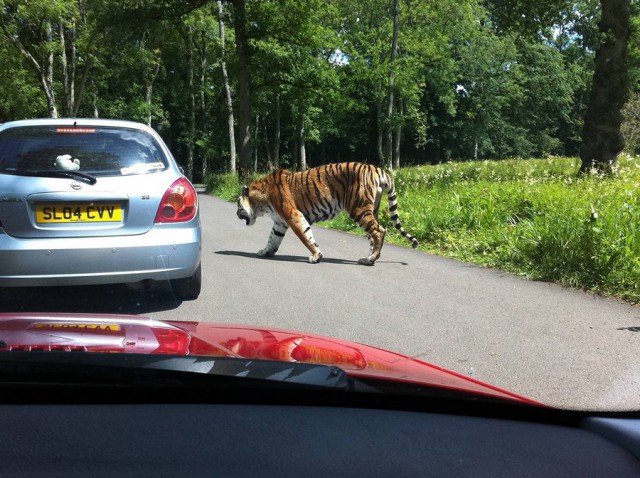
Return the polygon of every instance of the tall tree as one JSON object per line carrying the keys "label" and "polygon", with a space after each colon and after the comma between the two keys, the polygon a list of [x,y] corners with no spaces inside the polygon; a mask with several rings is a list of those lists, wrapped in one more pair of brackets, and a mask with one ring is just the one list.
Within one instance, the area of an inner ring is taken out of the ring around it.
{"label": "tall tree", "polygon": [[[608,171],[616,162],[617,156],[624,146],[624,139],[619,131],[622,119],[621,110],[627,98],[627,53],[630,30],[630,0],[600,0],[600,20],[598,24],[598,40],[592,84],[582,129],[582,145],[580,149],[581,165],[580,171],[584,172],[592,168],[601,171]],[[584,27],[584,20],[574,14],[584,8],[589,11],[591,2],[562,0],[524,0],[514,5],[507,0],[487,0],[499,29],[526,35],[531,39],[537,39],[543,32],[549,40],[554,33],[566,26],[574,30],[572,35],[563,38],[587,37],[591,33],[580,29]]]}
{"label": "tall tree", "polygon": [[581,160],[580,171],[584,173],[592,168],[601,171],[610,171],[617,161],[617,157],[624,147],[624,139],[620,131],[622,116],[621,111],[628,97],[627,84],[627,53],[630,30],[630,11],[629,0],[601,0],[602,12],[598,26],[601,34],[602,42],[596,53],[594,77],[589,102],[585,116],[582,136],[583,144],[580,154]]}
{"label": "tall tree", "polygon": [[[505,139],[505,133],[514,126],[508,123],[505,113],[511,99],[522,95],[522,91],[516,83],[517,51],[513,42],[507,37],[500,37],[490,34],[487,29],[478,29],[478,32],[468,39],[468,43],[461,45],[458,52],[460,72],[457,84],[458,92],[456,106],[458,119],[465,118],[456,133],[456,141],[466,149],[461,155],[476,160],[493,156],[505,147],[501,144]],[[497,137],[494,133],[499,129],[503,134]]]}
{"label": "tall tree", "polygon": [[330,60],[339,42],[335,30],[337,19],[336,11],[332,4],[319,0],[284,0],[276,2],[257,2],[252,12],[252,23],[257,26],[252,35],[252,65],[254,77],[254,114],[259,115],[263,124],[268,124],[267,133],[269,137],[262,135],[260,147],[272,145],[272,154],[267,154],[267,162],[278,163],[280,159],[280,144],[287,148],[286,159],[296,164],[299,169],[306,169],[309,156],[309,148],[322,141],[333,110],[334,99],[338,90],[336,71]]}
{"label": "tall tree", "polygon": [[376,146],[371,153],[378,164],[385,165],[385,139],[388,135],[387,118],[389,111],[389,82],[391,75],[389,65],[393,51],[394,17],[393,4],[372,0],[343,0],[338,2],[343,19],[341,23],[341,36],[343,43],[340,48],[348,62],[343,68],[348,84],[348,90],[352,95],[352,102],[349,106],[358,112],[367,111],[367,123],[370,123],[367,134],[373,136],[368,142]]}
{"label": "tall tree", "polygon": [[393,0],[393,30],[389,66],[388,98],[387,109],[387,114],[385,127],[386,133],[386,149],[385,153],[386,165],[388,169],[393,169],[393,127],[392,122],[393,118],[394,96],[396,86],[395,75],[395,64],[398,53],[398,41],[400,26],[400,7],[399,0]]}
{"label": "tall tree", "polygon": [[229,171],[235,173],[236,171],[236,157],[235,130],[235,123],[233,107],[233,103],[226,63],[225,32],[225,25],[222,17],[223,11],[222,0],[217,0],[217,8],[219,28],[219,33],[221,45],[221,70],[225,95],[225,99],[227,111],[227,124],[229,139]]}
{"label": "tall tree", "polygon": [[3,66],[0,70],[0,123],[16,119],[43,116],[47,109],[47,103],[36,78],[31,69],[24,68],[24,61],[22,56],[16,54],[15,47],[8,42],[0,42],[0,62]]}
{"label": "tall tree", "polygon": [[58,20],[67,16],[72,6],[67,2],[57,2],[51,1],[34,4],[3,0],[0,3],[0,28],[4,36],[24,58],[31,69],[36,74],[43,92],[46,98],[50,117],[57,118],[59,114],[53,75],[54,63],[54,52],[56,48],[54,36],[54,25]]}
{"label": "tall tree", "polygon": [[243,181],[248,181],[253,171],[251,125],[252,116],[251,95],[251,75],[249,67],[250,57],[250,52],[247,31],[247,21],[246,0],[232,0],[234,7],[234,24],[236,44],[237,64],[238,74],[237,72],[239,103],[238,128],[240,145],[239,150],[239,167],[241,176]]}
{"label": "tall tree", "polygon": [[188,24],[183,35],[186,46],[188,98],[188,109],[189,107],[187,136],[186,140],[187,144],[187,177],[191,180],[193,180],[195,146],[195,134],[196,136],[195,125],[196,109],[195,100],[194,77],[194,58],[193,25]]}

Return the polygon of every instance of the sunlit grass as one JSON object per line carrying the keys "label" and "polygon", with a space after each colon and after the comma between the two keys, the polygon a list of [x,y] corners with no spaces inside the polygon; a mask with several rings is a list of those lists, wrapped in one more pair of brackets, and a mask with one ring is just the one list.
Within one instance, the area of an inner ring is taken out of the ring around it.
{"label": "sunlit grass", "polygon": [[[396,185],[399,190],[400,216],[405,228],[421,240],[423,249],[474,263],[503,269],[538,279],[554,281],[569,286],[617,296],[634,301],[640,301],[640,158],[620,157],[618,171],[611,177],[592,175],[577,177],[578,159],[552,158],[540,160],[460,163],[402,169],[396,172]],[[390,235],[396,243],[406,245],[406,241],[393,230]],[[391,223],[385,219],[385,227]]]}
{"label": "sunlit grass", "polygon": [[[421,249],[478,264],[503,269],[533,278],[558,282],[565,285],[619,297],[636,302],[640,300],[640,159],[622,155],[616,174],[607,177],[594,174],[578,177],[579,160],[572,158],[562,158],[454,163],[400,169],[394,172],[399,204],[400,217],[405,229],[420,239]],[[219,185],[212,189],[212,193],[232,200],[238,196],[240,184],[230,177],[218,181]],[[388,240],[398,244],[411,245],[393,229],[384,200],[380,216],[383,224],[389,231]],[[357,226],[347,217],[343,215],[323,224],[328,227],[360,233]]]}
{"label": "sunlit grass", "polygon": [[228,173],[226,174],[221,174],[209,175],[205,181],[208,192],[227,201],[235,201],[241,193],[242,184],[237,174]]}

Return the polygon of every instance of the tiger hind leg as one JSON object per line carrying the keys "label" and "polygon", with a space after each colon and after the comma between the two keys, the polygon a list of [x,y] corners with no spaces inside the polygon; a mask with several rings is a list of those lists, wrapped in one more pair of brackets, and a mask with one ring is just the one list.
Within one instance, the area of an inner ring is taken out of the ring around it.
{"label": "tiger hind leg", "polygon": [[374,265],[376,260],[380,257],[381,251],[386,233],[386,229],[378,224],[375,229],[369,234],[370,238],[370,256],[362,258],[358,260],[358,263],[362,265],[366,265],[370,266]]}
{"label": "tiger hind leg", "polygon": [[384,241],[386,230],[378,222],[374,215],[372,206],[371,210],[366,210],[359,215],[351,216],[367,234],[370,244],[369,256],[359,259],[358,263],[362,265],[374,265],[375,261],[379,258]]}
{"label": "tiger hind leg", "polygon": [[[383,190],[382,187],[378,187],[376,193],[374,201],[374,208],[373,215],[376,221],[379,221],[378,214],[379,216],[379,209]],[[373,239],[372,235],[368,233],[367,237],[370,243],[369,256],[373,256],[375,248],[375,242]],[[383,228],[383,235],[385,231],[386,232]],[[380,244],[380,248],[382,247]],[[365,258],[361,259],[364,260]],[[379,251],[378,254],[379,257]]]}

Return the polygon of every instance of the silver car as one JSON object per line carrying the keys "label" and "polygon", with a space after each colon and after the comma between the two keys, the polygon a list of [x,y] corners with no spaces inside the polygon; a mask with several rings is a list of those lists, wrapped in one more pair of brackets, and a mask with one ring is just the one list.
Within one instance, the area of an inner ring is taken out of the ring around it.
{"label": "silver car", "polygon": [[198,297],[201,285],[201,231],[196,190],[182,173],[164,142],[154,130],[142,124],[124,121],[83,119],[40,119],[10,122],[0,125],[0,287],[103,284],[169,281],[175,294],[181,299],[191,300]]}

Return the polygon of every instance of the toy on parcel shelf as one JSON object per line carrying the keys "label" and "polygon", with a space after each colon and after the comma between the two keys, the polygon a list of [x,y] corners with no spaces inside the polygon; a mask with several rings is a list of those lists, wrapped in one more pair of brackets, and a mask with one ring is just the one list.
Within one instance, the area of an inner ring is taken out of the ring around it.
{"label": "toy on parcel shelf", "polygon": [[61,155],[57,157],[54,163],[56,169],[71,171],[76,171],[80,169],[80,159],[75,159],[71,160],[72,156],[68,154],[64,154],[66,155]]}

